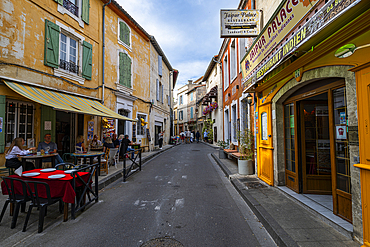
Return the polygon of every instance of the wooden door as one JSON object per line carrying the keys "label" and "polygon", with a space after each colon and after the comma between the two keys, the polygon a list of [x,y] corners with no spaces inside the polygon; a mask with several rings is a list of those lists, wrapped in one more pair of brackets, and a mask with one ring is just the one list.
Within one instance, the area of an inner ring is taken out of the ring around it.
{"label": "wooden door", "polygon": [[284,115],[285,137],[285,176],[286,186],[298,193],[299,193],[299,178],[298,161],[297,156],[298,158],[297,133],[297,113],[296,115],[297,110],[296,103],[293,102],[288,104],[284,105]]}
{"label": "wooden door", "polygon": [[[329,116],[328,101],[313,101],[306,100],[300,101],[301,141],[302,172],[303,184],[302,193],[328,194],[332,194],[331,171],[330,135],[329,122]],[[327,93],[325,93],[324,98],[327,97]]]}
{"label": "wooden door", "polygon": [[274,176],[273,175],[273,151],[272,132],[271,109],[271,104],[267,104],[259,107],[258,118],[258,123],[259,127],[257,136],[258,140],[257,142],[258,146],[258,176],[269,185],[273,185]]}

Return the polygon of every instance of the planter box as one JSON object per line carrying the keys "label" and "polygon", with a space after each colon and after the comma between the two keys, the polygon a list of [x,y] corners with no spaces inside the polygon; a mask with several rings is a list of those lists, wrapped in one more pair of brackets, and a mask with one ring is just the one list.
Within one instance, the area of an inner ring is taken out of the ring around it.
{"label": "planter box", "polygon": [[252,175],[253,173],[253,160],[242,160],[238,159],[238,173],[242,175]]}

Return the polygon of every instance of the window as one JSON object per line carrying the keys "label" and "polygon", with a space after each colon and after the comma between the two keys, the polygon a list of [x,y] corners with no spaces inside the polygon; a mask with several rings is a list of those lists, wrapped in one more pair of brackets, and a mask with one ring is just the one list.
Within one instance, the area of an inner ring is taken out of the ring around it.
{"label": "window", "polygon": [[89,24],[89,18],[90,0],[56,0],[54,1],[59,3],[58,8],[58,12],[69,15],[72,18],[79,22],[79,24],[82,28],[84,26],[83,23]]}
{"label": "window", "polygon": [[227,56],[225,56],[223,66],[224,72],[223,76],[224,74],[224,89],[226,89],[228,87],[229,83],[228,67],[228,61]]}
{"label": "window", "polygon": [[66,70],[73,73],[78,74],[79,70],[78,65],[78,56],[77,58],[78,50],[78,42],[72,38],[66,36],[65,34],[61,33],[60,40],[60,61],[59,68]]}
{"label": "window", "polygon": [[[84,37],[60,23],[56,24],[45,19],[45,40],[44,64],[54,68],[54,74],[57,76],[62,76],[68,79],[75,80],[83,84],[85,79],[91,80],[92,70],[92,45],[84,40]],[[78,56],[82,53],[82,57]]]}
{"label": "window", "polygon": [[179,119],[179,120],[183,120],[183,111],[179,111],[179,117],[178,115]]}
{"label": "window", "polygon": [[182,105],[183,103],[183,98],[182,94],[179,98],[179,105]]}
{"label": "window", "polygon": [[27,143],[27,139],[33,138],[34,122],[34,105],[30,103],[13,101],[6,101],[6,115],[5,126],[6,146],[9,146],[15,137],[22,137]]}
{"label": "window", "polygon": [[159,101],[163,103],[164,101],[163,102],[164,96],[164,87],[161,82],[157,79],[156,82],[156,97],[157,101]]}
{"label": "window", "polygon": [[119,55],[119,84],[129,88],[131,88],[131,69],[132,63],[131,59],[126,53],[122,52],[120,52]]}
{"label": "window", "polygon": [[193,118],[193,107],[191,107],[190,112],[190,118]]}
{"label": "window", "polygon": [[239,45],[239,63],[241,62],[247,50],[246,43],[246,38],[240,38],[238,39]]}
{"label": "window", "polygon": [[146,115],[138,114],[137,113],[137,117],[139,120],[137,123],[137,135],[143,135],[147,134],[145,132],[146,127],[145,129],[145,124],[143,127],[141,124],[141,119],[145,120],[143,121],[146,122]]}
{"label": "window", "polygon": [[237,58],[236,47],[236,40],[234,39],[231,44],[230,49],[230,58],[231,56],[230,63],[230,78],[233,80],[236,76],[236,63]]}
{"label": "window", "polygon": [[231,124],[232,134],[232,140],[233,142],[237,142],[237,138],[236,133],[238,132],[236,132],[238,127],[237,122],[237,118],[236,105],[233,105],[232,108],[231,114],[231,118],[232,126]]}
{"label": "window", "polygon": [[125,46],[131,47],[131,31],[129,27],[124,21],[120,20],[119,21],[119,43]]}
{"label": "window", "polygon": [[193,101],[193,91],[190,95],[190,101]]}

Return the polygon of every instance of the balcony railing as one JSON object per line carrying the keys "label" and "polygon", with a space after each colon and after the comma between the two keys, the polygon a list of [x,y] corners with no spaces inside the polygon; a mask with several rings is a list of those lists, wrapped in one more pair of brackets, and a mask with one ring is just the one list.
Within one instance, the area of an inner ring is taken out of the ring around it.
{"label": "balcony railing", "polygon": [[60,63],[59,66],[60,68],[76,74],[78,74],[79,69],[79,65],[78,67],[74,62],[70,62],[60,59]]}
{"label": "balcony railing", "polygon": [[77,16],[78,16],[78,7],[74,4],[68,0],[64,0],[63,3],[63,7],[65,8],[73,14]]}

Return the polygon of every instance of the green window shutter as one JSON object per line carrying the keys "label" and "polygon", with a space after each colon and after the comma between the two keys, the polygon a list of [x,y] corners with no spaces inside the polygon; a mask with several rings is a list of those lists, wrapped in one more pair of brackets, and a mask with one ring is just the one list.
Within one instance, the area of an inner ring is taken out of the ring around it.
{"label": "green window shutter", "polygon": [[56,2],[61,5],[63,5],[63,0],[53,0]]}
{"label": "green window shutter", "polygon": [[48,20],[45,20],[45,34],[44,55],[44,64],[51,67],[58,68],[59,66],[59,36],[60,30],[59,26],[52,22]]}
{"label": "green window shutter", "polygon": [[83,41],[83,51],[82,70],[82,77],[87,78],[85,79],[91,80],[92,72],[92,45],[85,41]]}
{"label": "green window shutter", "polygon": [[124,85],[124,76],[125,72],[124,59],[124,55],[127,55],[121,52],[119,54],[119,84]]}
{"label": "green window shutter", "polygon": [[124,36],[125,24],[124,22],[120,22],[119,38],[123,43],[124,41]]}
{"label": "green window shutter", "polygon": [[90,7],[89,0],[82,0],[82,8],[81,19],[87,24],[89,24],[89,9]]}
{"label": "green window shutter", "polygon": [[125,24],[124,29],[124,41],[129,47],[130,45],[130,31],[129,27]]}
{"label": "green window shutter", "polygon": [[0,95],[0,118],[2,118],[1,121],[2,119],[0,126],[0,153],[4,153],[5,145],[5,127],[6,125],[4,121],[5,121],[6,107],[6,96],[4,95]]}
{"label": "green window shutter", "polygon": [[125,59],[125,86],[129,88],[131,88],[131,66],[132,62],[130,57],[126,54]]}

